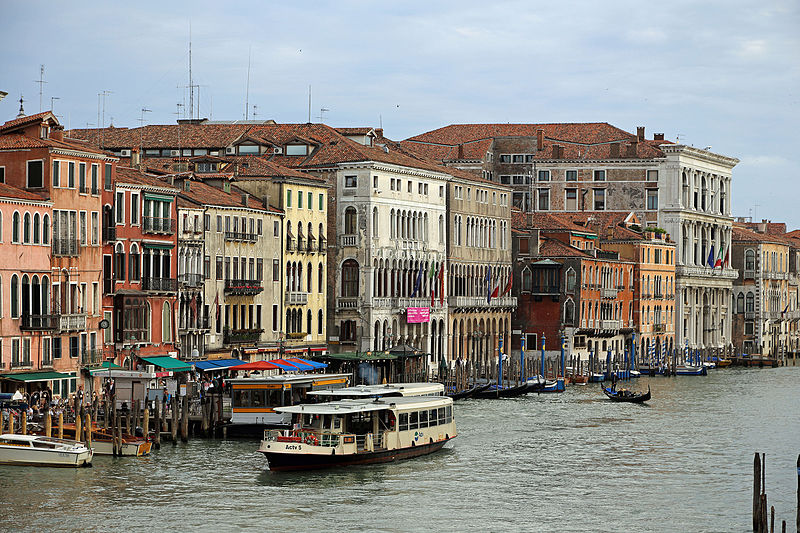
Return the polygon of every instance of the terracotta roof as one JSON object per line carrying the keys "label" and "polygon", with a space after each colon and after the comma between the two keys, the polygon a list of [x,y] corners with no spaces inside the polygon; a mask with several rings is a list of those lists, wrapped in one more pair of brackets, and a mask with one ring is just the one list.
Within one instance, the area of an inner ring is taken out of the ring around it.
{"label": "terracotta roof", "polygon": [[540,242],[539,255],[543,257],[579,257],[590,258],[591,256],[583,251],[562,242],[557,239],[552,239],[544,237]]}
{"label": "terracotta roof", "polygon": [[181,189],[178,196],[185,201],[179,203],[179,205],[188,206],[190,201],[200,205],[207,205],[244,208],[242,200],[244,194],[248,194],[248,200],[247,207],[253,209],[275,212],[282,212],[273,208],[265,209],[263,202],[259,199],[234,186],[231,186],[231,192],[227,193],[220,189],[199,181],[191,180],[188,191]]}
{"label": "terracotta roof", "polygon": [[44,121],[45,118],[52,117],[57,122],[55,117],[51,111],[45,111],[31,115],[17,118],[16,118],[6,122],[0,126],[0,132],[2,132],[14,129],[31,124]]}
{"label": "terracotta roof", "polygon": [[517,210],[512,210],[512,225],[521,228],[525,228],[530,227],[546,231],[564,231],[584,233],[595,233],[590,229],[576,224],[567,217],[560,214],[538,212],[534,213],[523,213]]}
{"label": "terracotta roof", "polygon": [[136,169],[128,167],[117,166],[116,183],[123,183],[150,186],[162,188],[171,189],[176,193],[178,192],[178,188],[170,185],[158,176],[143,173]]}
{"label": "terracotta roof", "polygon": [[336,130],[340,133],[344,135],[365,135],[374,130],[374,128],[368,127],[337,127]]}
{"label": "terracotta roof", "polygon": [[50,148],[71,150],[97,154],[103,154],[113,157],[113,154],[100,150],[80,141],[60,141],[50,138],[43,139],[16,133],[10,133],[8,134],[0,134],[0,149],[9,150],[39,148]]}
{"label": "terracotta roof", "polygon": [[[536,137],[538,130],[543,130],[545,141],[535,154],[535,159],[554,159],[553,145],[560,145],[563,149],[563,156],[559,159],[611,159],[612,145],[619,144],[619,155],[612,158],[645,158],[664,157],[658,145],[667,141],[649,141],[637,142],[637,136],[606,123],[558,123],[554,124],[454,124],[418,135],[402,141],[402,145],[429,158],[440,160],[465,159],[483,159],[491,145],[489,141],[501,137]],[[474,144],[481,140],[483,144]]]}
{"label": "terracotta roof", "polygon": [[324,182],[324,179],[283,166],[277,164],[262,157],[243,156],[227,157],[226,160],[234,163],[237,168],[237,177],[278,178],[293,178]]}
{"label": "terracotta roof", "polygon": [[9,198],[36,201],[46,201],[49,199],[44,195],[29,191],[4,183],[0,183],[0,198]]}
{"label": "terracotta roof", "polygon": [[762,224],[766,224],[766,233],[772,235],[786,235],[786,223],[765,222],[767,223],[747,222],[740,223],[736,223],[751,230],[757,232]]}
{"label": "terracotta roof", "polygon": [[754,231],[739,223],[733,223],[732,234],[731,240],[734,242],[749,242],[768,243],[793,246],[796,244],[792,239],[785,236],[766,233],[761,233]]}

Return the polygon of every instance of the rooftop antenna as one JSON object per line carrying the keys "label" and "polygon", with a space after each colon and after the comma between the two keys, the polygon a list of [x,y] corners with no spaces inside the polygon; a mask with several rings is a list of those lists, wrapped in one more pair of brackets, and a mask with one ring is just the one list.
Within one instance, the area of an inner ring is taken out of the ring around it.
{"label": "rooftop antenna", "polygon": [[[180,122],[178,122],[177,135],[177,141],[178,145],[177,147],[178,159],[178,163],[180,163],[181,153],[181,149],[180,126]],[[182,103],[176,103],[177,108],[176,115],[181,116],[182,108],[186,105]],[[178,165],[178,171],[180,168]]]}
{"label": "rooftop antenna", "polygon": [[143,147],[143,132],[144,118],[144,114],[147,112],[151,112],[151,110],[145,107],[141,107],[141,116],[139,120],[140,126],[140,154]]}
{"label": "rooftop antenna", "polygon": [[257,104],[254,104],[253,107],[253,119],[254,117],[254,120],[257,115]]}
{"label": "rooftop antenna", "polygon": [[312,107],[312,87],[313,86],[309,85],[308,96],[308,123],[311,123]]}
{"label": "rooftop antenna", "polygon": [[320,123],[324,122],[323,117],[324,119],[324,112],[327,112],[331,110],[328,108],[322,107],[321,106],[320,111],[318,118],[320,122]]}
{"label": "rooftop antenna", "polygon": [[685,134],[679,133],[676,136],[676,143],[678,143],[679,144],[682,137],[686,138],[685,137]]}
{"label": "rooftop antenna", "polygon": [[383,129],[382,122],[382,116],[383,115],[379,114],[379,124],[381,129]]}
{"label": "rooftop antenna", "polygon": [[51,99],[51,105],[50,107],[52,112],[54,113],[54,101],[60,99],[60,97],[51,96],[50,101]]}
{"label": "rooftop antenna", "polygon": [[249,84],[250,80],[251,60],[251,47],[249,47],[248,56],[247,82],[246,89],[245,116],[245,120],[248,120],[249,116]]}
{"label": "rooftop antenna", "polygon": [[[100,148],[103,149],[103,132],[102,130],[105,126],[105,102],[106,96],[112,94],[112,91],[104,90],[100,93],[98,93],[98,128],[100,128]],[[101,98],[102,100],[102,120],[100,115],[101,108]]]}
{"label": "rooftop antenna", "polygon": [[46,82],[44,79],[44,68],[45,68],[44,64],[40,64],[40,76],[39,80],[34,81],[34,83],[38,83],[40,87],[39,88],[39,112],[43,111],[42,110],[43,86]]}
{"label": "rooftop antenna", "polygon": [[192,76],[192,51],[191,28],[191,21],[189,21],[189,37],[188,60],[189,88],[190,90],[189,104],[189,108],[190,118],[194,118],[194,101],[193,96],[194,88]]}

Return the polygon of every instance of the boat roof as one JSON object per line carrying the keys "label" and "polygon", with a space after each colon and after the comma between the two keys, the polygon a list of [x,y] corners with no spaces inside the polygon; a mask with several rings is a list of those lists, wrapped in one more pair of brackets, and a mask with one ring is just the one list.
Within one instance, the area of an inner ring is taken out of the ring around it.
{"label": "boat roof", "polygon": [[328,397],[365,397],[388,396],[402,396],[400,397],[431,395],[436,394],[443,394],[444,390],[443,384],[439,383],[388,383],[390,384],[368,385],[361,385],[331,390],[322,390],[308,392],[312,395]]}
{"label": "boat roof", "polygon": [[0,440],[16,441],[21,442],[30,442],[34,441],[47,442],[69,445],[83,444],[81,442],[67,439],[61,439],[53,437],[48,437],[40,435],[6,434],[0,435]]}
{"label": "boat roof", "polygon": [[317,414],[321,415],[330,414],[342,415],[391,409],[400,410],[409,410],[437,408],[452,405],[452,399],[445,396],[416,396],[412,397],[401,397],[385,399],[380,398],[374,399],[349,399],[317,404],[301,404],[275,408],[275,412],[299,414]]}
{"label": "boat roof", "polygon": [[225,381],[235,384],[252,384],[275,383],[314,383],[331,379],[348,378],[353,374],[299,374],[287,373],[289,374],[274,375],[253,377],[241,378],[232,378]]}

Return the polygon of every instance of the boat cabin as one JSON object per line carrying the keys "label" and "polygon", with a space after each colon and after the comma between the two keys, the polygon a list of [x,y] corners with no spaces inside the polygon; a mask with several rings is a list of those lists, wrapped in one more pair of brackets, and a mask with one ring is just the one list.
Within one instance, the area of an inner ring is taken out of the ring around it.
{"label": "boat cabin", "polygon": [[390,384],[372,385],[359,385],[352,387],[348,387],[337,389],[313,391],[309,392],[309,396],[316,398],[320,401],[329,401],[345,399],[392,397],[435,396],[444,396],[444,385],[440,383],[388,383]]}

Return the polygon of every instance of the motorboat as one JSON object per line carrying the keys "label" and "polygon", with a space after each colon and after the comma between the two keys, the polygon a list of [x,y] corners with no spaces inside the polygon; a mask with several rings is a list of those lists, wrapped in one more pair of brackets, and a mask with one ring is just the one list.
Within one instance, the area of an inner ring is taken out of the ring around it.
{"label": "motorboat", "polygon": [[677,366],[675,369],[675,376],[703,376],[707,375],[708,371],[707,367],[703,366]]}
{"label": "motorboat", "polygon": [[266,431],[258,451],[264,454],[271,471],[317,469],[331,467],[390,462],[428,454],[437,451],[457,435],[453,412],[453,399],[446,396],[420,396],[346,400],[314,404],[302,404],[276,408],[277,412],[293,416],[293,429]]}
{"label": "motorboat", "polygon": [[93,451],[80,442],[76,441],[35,435],[3,434],[0,438],[0,464],[17,465],[69,467],[91,466]]}
{"label": "motorboat", "polygon": [[[116,456],[142,456],[147,455],[151,452],[152,444],[150,440],[125,433],[123,433],[121,447]],[[110,430],[106,430],[100,427],[94,426],[92,433],[92,446],[93,450],[96,455],[114,455],[113,435]],[[74,438],[75,434],[75,424],[64,424],[63,428],[64,434],[67,438]]]}

